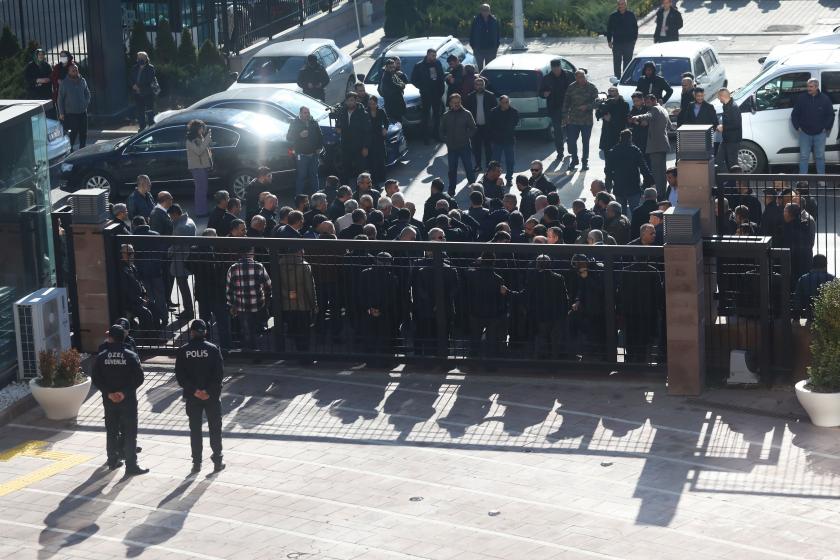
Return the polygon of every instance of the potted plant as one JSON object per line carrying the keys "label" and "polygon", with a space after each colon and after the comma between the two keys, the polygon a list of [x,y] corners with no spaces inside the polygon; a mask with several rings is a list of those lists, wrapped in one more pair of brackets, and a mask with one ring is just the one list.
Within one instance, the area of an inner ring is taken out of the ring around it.
{"label": "potted plant", "polygon": [[840,426],[840,278],[822,285],[813,301],[812,344],[812,366],[808,368],[809,378],[798,382],[795,386],[796,395],[801,405],[805,409],[814,425],[822,427],[831,427]]}
{"label": "potted plant", "polygon": [[45,412],[47,418],[54,420],[61,420],[75,418],[90,389],[91,381],[89,377],[85,375],[81,367],[81,356],[77,350],[69,349],[58,354],[53,351],[43,351],[39,353],[39,361],[40,377],[30,380],[30,388],[33,396]]}

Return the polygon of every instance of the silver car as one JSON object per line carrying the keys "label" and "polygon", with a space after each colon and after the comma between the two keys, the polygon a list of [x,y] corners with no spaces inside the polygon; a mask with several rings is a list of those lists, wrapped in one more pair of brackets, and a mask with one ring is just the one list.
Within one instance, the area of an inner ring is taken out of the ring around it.
{"label": "silver car", "polygon": [[300,91],[297,82],[298,73],[304,65],[308,56],[314,54],[326,70],[330,80],[325,93],[325,103],[332,105],[343,101],[346,92],[351,90],[356,81],[352,58],[341,51],[331,39],[302,39],[277,42],[260,49],[248,62],[229,90],[259,86],[275,86]]}

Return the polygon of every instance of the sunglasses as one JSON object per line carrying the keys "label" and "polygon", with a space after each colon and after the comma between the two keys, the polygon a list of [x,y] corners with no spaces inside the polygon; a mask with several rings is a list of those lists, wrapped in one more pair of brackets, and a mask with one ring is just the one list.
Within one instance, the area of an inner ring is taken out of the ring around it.
{"label": "sunglasses", "polygon": [[530,171],[534,173],[537,173],[542,171],[542,169],[540,168],[531,168]]}

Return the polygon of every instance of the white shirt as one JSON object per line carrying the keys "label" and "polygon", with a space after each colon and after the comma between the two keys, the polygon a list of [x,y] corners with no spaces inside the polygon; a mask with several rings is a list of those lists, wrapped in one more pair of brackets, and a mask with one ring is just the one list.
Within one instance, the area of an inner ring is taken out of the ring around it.
{"label": "white shirt", "polygon": [[476,93],[476,125],[482,125],[486,124],[485,117],[483,101],[484,93]]}
{"label": "white shirt", "polygon": [[663,15],[662,26],[660,32],[660,36],[664,37],[665,35],[666,37],[668,27],[667,26],[667,18],[669,14],[670,10],[670,9],[666,10],[663,10]]}
{"label": "white shirt", "polygon": [[673,186],[674,185],[669,185],[671,186],[671,190],[669,196],[669,201],[672,207],[677,207],[678,203],[678,188]]}

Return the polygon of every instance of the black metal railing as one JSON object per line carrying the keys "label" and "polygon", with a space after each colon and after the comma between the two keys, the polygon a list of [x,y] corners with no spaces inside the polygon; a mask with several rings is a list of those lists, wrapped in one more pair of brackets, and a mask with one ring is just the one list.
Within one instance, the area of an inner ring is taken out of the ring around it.
{"label": "black metal railing", "polygon": [[[105,229],[111,319],[128,314],[137,326],[136,338],[141,348],[162,352],[171,351],[185,340],[187,324],[195,316],[212,323],[212,339],[226,349],[245,352],[257,351],[286,358],[373,361],[440,361],[448,364],[479,361],[490,367],[506,364],[570,364],[615,367],[643,366],[646,371],[662,372],[665,358],[663,247],[456,243],[246,238],[115,236]],[[243,266],[243,251],[251,251],[272,284],[258,304],[246,310],[235,295],[231,306],[232,275]],[[133,268],[120,263],[120,247],[129,244],[133,250]],[[137,300],[137,280],[145,286],[145,300]],[[174,309],[166,306],[169,296],[174,300]]]}
{"label": "black metal railing", "polygon": [[77,284],[72,213],[72,209],[68,204],[55,209],[51,212],[53,245],[55,258],[56,286],[67,290],[70,316],[71,344],[76,348],[80,347],[80,334],[78,289]]}

